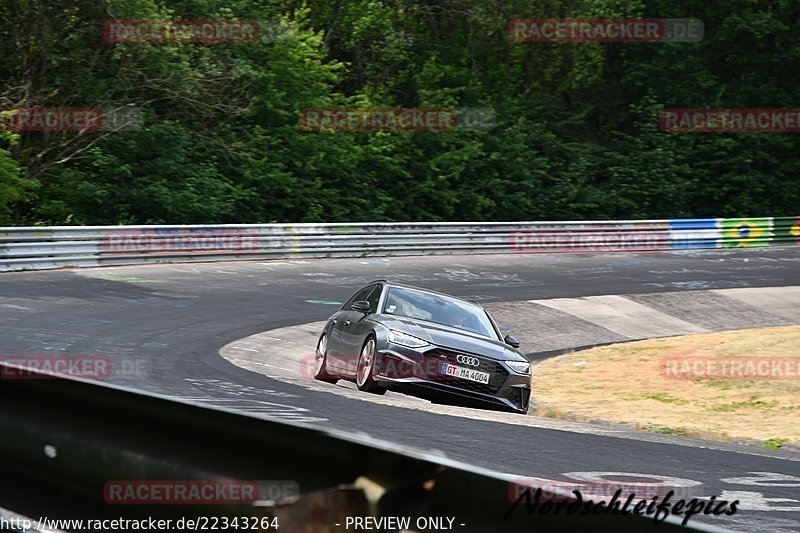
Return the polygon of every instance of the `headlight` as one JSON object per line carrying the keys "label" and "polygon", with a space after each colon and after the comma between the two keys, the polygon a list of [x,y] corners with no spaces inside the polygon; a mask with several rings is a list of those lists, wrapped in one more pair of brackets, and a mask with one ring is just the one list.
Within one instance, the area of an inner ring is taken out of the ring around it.
{"label": "headlight", "polygon": [[395,330],[389,330],[388,340],[392,343],[413,348],[417,348],[425,346],[429,344],[427,341],[411,335]]}
{"label": "headlight", "polygon": [[518,374],[526,375],[530,375],[531,366],[529,362],[526,362],[513,360],[511,361],[505,361],[506,365],[507,365]]}

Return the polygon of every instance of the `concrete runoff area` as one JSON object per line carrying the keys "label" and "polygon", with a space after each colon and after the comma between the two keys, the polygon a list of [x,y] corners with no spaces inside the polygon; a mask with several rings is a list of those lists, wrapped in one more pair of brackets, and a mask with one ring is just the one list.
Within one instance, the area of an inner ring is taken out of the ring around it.
{"label": "concrete runoff area", "polygon": [[560,298],[501,303],[486,303],[486,307],[501,324],[513,326],[508,330],[520,340],[522,349],[530,355],[542,352],[565,351],[582,347],[658,337],[796,324],[800,323],[800,287],[785,287],[701,290],[583,297],[579,298]]}

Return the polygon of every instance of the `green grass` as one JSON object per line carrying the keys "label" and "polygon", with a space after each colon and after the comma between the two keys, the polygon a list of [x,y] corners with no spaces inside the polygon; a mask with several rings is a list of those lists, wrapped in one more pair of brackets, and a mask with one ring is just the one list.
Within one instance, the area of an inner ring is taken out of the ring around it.
{"label": "green grass", "polygon": [[645,428],[649,431],[654,433],[670,435],[685,436],[688,434],[687,430],[684,428],[673,428],[657,426]]}
{"label": "green grass", "polygon": [[730,380],[694,380],[695,382],[717,388],[723,390],[753,387],[754,382],[749,380],[738,380],[734,381]]}
{"label": "green grass", "polygon": [[734,402],[714,407],[711,411],[722,412],[728,412],[741,409],[763,409],[773,407],[777,405],[777,401],[765,402],[760,400],[750,399],[752,400],[738,402]]}
{"label": "green grass", "polygon": [[674,348],[673,346],[666,346],[662,345],[654,346],[634,346],[624,343],[618,346],[606,346],[606,350],[628,354],[634,354],[642,352],[655,351],[659,351],[666,350]]}
{"label": "green grass", "polygon": [[768,449],[780,449],[784,443],[788,442],[789,439],[781,438],[773,438],[765,441],[764,442],[761,447]]}
{"label": "green grass", "polygon": [[690,401],[683,398],[679,398],[658,392],[646,392],[643,394],[622,396],[622,399],[627,401],[648,400],[664,403],[670,403],[676,405],[687,405]]}

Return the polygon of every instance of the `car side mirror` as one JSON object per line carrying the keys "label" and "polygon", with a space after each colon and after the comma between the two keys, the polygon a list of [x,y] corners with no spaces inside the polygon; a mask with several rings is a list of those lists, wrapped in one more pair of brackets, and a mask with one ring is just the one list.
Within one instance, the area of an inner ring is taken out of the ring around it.
{"label": "car side mirror", "polygon": [[351,309],[355,311],[365,313],[369,313],[370,307],[370,303],[367,301],[356,301],[351,305]]}
{"label": "car side mirror", "polygon": [[508,335],[504,337],[504,342],[514,348],[518,348],[520,345],[519,341],[514,337],[510,335]]}

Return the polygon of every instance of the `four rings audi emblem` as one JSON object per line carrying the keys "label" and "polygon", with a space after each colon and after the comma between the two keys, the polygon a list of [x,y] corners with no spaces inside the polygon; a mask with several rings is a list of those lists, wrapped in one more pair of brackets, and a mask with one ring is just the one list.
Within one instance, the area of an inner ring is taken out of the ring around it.
{"label": "four rings audi emblem", "polygon": [[457,355],[456,358],[459,363],[475,367],[479,366],[480,362],[477,358],[465,355]]}

